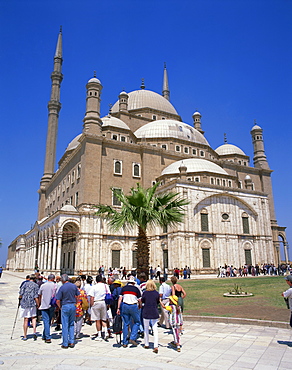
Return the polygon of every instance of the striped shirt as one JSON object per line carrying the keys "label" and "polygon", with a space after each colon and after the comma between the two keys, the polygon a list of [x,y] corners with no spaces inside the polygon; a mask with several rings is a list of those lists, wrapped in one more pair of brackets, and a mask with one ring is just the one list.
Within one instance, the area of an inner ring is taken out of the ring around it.
{"label": "striped shirt", "polygon": [[127,285],[123,287],[120,294],[123,298],[123,303],[130,304],[136,304],[138,303],[138,299],[141,298],[141,293],[139,288],[138,288],[134,285],[130,283],[127,284]]}

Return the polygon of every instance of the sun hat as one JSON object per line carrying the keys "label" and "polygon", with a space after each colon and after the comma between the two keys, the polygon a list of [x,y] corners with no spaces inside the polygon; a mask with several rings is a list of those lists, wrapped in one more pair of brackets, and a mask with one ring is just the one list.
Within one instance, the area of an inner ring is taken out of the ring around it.
{"label": "sun hat", "polygon": [[129,275],[127,279],[129,283],[136,283],[135,278],[133,275],[130,275],[130,277]]}
{"label": "sun hat", "polygon": [[178,301],[178,297],[175,295],[171,295],[173,296],[169,296],[169,300],[174,304],[177,305]]}
{"label": "sun hat", "polygon": [[120,280],[116,280],[112,283],[114,284],[123,285],[121,281]]}
{"label": "sun hat", "polygon": [[292,275],[287,275],[285,278],[285,280],[290,281],[288,282],[292,282]]}

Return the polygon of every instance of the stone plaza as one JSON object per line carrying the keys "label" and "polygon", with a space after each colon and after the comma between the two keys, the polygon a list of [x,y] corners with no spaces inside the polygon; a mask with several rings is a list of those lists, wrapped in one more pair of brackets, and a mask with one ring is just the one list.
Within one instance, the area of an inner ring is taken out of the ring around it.
{"label": "stone plaza", "polygon": [[[103,369],[151,370],[214,369],[253,369],[257,370],[292,369],[291,357],[292,351],[292,334],[290,329],[277,327],[271,327],[260,325],[250,325],[195,321],[185,321],[182,339],[182,350],[179,354],[167,344],[173,339],[170,331],[159,327],[159,354],[154,354],[151,349],[147,350],[142,346],[143,340],[139,339],[140,345],[136,347],[123,348],[118,345],[115,338],[108,341],[98,342],[90,339],[95,332],[95,326],[83,325],[82,330],[83,336],[77,342],[75,348],[61,349],[61,332],[56,332],[52,327],[52,344],[46,344],[41,340],[42,324],[37,327],[38,335],[37,341],[33,341],[32,328],[28,332],[28,339],[25,343],[20,339],[23,333],[22,326],[22,319],[17,318],[14,332],[11,340],[12,330],[17,310],[19,285],[24,279],[24,273],[4,271],[0,282],[1,290],[0,305],[2,309],[0,319],[1,330],[0,337],[0,369],[29,369],[80,370]],[[150,336],[150,345],[154,337]],[[287,321],[289,315],[287,311]]]}

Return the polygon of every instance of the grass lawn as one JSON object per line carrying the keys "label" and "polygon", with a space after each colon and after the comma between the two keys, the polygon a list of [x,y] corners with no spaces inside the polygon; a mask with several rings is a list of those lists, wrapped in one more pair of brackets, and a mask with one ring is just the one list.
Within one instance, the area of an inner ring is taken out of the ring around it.
{"label": "grass lawn", "polygon": [[[288,310],[281,293],[289,288],[283,277],[275,276],[259,277],[231,278],[205,279],[203,280],[185,280],[181,279],[177,282],[182,285],[186,291],[187,295],[184,301],[184,315],[188,314],[204,316],[210,316],[233,317],[280,321],[289,322],[290,310]],[[254,297],[232,298],[224,297],[223,294],[229,292],[235,284],[239,285],[244,292],[253,293]]]}

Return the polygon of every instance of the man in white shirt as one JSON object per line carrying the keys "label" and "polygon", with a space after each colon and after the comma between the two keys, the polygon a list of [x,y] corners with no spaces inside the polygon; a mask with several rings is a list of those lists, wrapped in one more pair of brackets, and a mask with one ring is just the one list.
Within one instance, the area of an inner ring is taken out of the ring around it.
{"label": "man in white shirt", "polygon": [[102,333],[106,341],[107,339],[107,326],[106,322],[107,318],[107,309],[105,301],[105,297],[107,293],[110,293],[109,288],[103,281],[103,277],[100,275],[96,275],[96,282],[98,283],[90,287],[88,294],[90,296],[91,316],[91,321],[95,321],[96,323],[97,335],[95,339],[97,341],[102,341]]}
{"label": "man in white shirt", "polygon": [[47,282],[41,285],[39,291],[39,297],[40,305],[39,309],[42,313],[43,325],[44,326],[42,338],[47,343],[51,343],[50,327],[53,315],[54,315],[55,307],[51,305],[51,298],[56,295],[56,289],[57,287],[55,281],[54,283],[55,275],[53,274],[49,274]]}
{"label": "man in white shirt", "polygon": [[[168,298],[171,294],[171,287],[165,282],[165,278],[161,276],[160,281],[159,294],[163,304],[167,306],[169,302],[169,298]],[[160,319],[158,323],[158,326],[162,326],[162,325],[165,320],[165,326],[167,329],[171,327],[170,326],[168,318],[168,311],[165,309],[161,307],[161,315]]]}
{"label": "man in white shirt", "polygon": [[289,285],[289,289],[282,293],[282,296],[286,299],[288,300],[289,307],[291,311],[290,321],[290,325],[292,328],[292,275],[289,275],[285,277],[285,279],[288,285]]}

